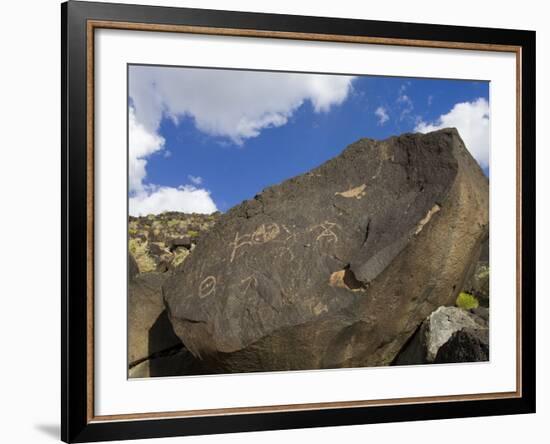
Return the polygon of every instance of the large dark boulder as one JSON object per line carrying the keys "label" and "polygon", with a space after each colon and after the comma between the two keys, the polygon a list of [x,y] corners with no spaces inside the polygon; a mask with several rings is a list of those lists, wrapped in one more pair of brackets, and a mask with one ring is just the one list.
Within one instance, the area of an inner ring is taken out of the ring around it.
{"label": "large dark boulder", "polygon": [[266,189],[253,199],[242,203],[220,217],[193,252],[165,283],[164,294],[174,331],[193,355],[207,362],[210,367],[230,372],[325,368],[382,365],[388,365],[424,319],[439,306],[453,304],[484,236],[488,223],[488,181],[454,128],[426,134],[408,134],[381,141],[362,139],[346,148],[342,154],[307,173]]}

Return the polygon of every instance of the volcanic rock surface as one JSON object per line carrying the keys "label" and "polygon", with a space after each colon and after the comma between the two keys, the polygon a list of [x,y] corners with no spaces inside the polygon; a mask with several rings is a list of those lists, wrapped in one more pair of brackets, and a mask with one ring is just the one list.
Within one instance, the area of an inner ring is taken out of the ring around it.
{"label": "volcanic rock surface", "polygon": [[253,199],[244,202],[222,215],[163,286],[164,299],[174,331],[191,353],[217,371],[236,372],[388,365],[424,319],[440,305],[453,305],[488,231],[488,181],[454,128],[426,134],[408,134],[381,141],[362,139],[346,148],[340,155],[307,173],[266,189]]}
{"label": "volcanic rock surface", "polygon": [[[457,307],[440,307],[429,315],[406,345],[400,352],[393,363],[395,365],[413,365],[433,363],[488,361],[488,314],[483,313],[484,309],[465,310]],[[465,359],[471,357],[471,361]]]}

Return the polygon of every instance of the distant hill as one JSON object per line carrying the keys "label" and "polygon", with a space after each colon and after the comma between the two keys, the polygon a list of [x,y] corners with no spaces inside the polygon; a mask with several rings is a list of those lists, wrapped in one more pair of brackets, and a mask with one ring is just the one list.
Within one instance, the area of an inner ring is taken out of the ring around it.
{"label": "distant hill", "polygon": [[197,243],[203,233],[211,228],[220,216],[219,212],[210,215],[198,214],[189,214],[177,212],[166,212],[158,215],[151,215],[138,217],[130,216],[128,225],[129,247],[130,254],[135,258],[140,272],[150,272],[155,271],[164,272],[174,268],[182,263]]}

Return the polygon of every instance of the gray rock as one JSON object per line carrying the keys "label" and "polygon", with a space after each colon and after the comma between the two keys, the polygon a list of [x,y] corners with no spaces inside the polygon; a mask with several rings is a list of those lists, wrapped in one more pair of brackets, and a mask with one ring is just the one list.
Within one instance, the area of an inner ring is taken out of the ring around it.
{"label": "gray rock", "polygon": [[155,243],[149,243],[148,247],[149,253],[153,256],[161,256],[167,253],[167,251],[157,244]]}
{"label": "gray rock", "polygon": [[[434,363],[441,348],[450,341],[451,337],[457,332],[462,330],[488,332],[488,324],[485,319],[472,312],[456,307],[439,307],[424,321],[412,338],[398,355],[392,364],[397,365],[408,365]],[[457,355],[469,356],[468,351],[456,351]],[[454,344],[461,344],[455,340]],[[446,351],[448,356],[450,351]]]}
{"label": "gray rock", "polygon": [[134,257],[129,252],[128,257],[128,276],[129,280],[132,280],[140,273],[138,265]]}
{"label": "gray rock", "polygon": [[171,240],[170,245],[170,251],[173,251],[181,247],[185,248],[189,250],[192,246],[192,241],[190,237],[188,236],[183,236],[185,237],[176,238]]}
{"label": "gray rock", "polygon": [[489,336],[488,329],[479,329],[465,328],[458,331],[454,332],[447,342],[441,346],[435,358],[434,363],[451,363],[474,362],[489,361]]}
{"label": "gray rock", "polygon": [[464,291],[473,295],[477,298],[481,306],[485,307],[489,306],[490,265],[489,264],[489,234],[488,232],[484,240],[481,242],[479,250],[479,257],[477,261],[473,263],[469,271],[463,287]]}
{"label": "gray rock", "polygon": [[426,348],[426,361],[433,362],[439,350],[451,337],[454,333],[463,329],[482,329],[487,330],[487,325],[482,319],[465,310],[455,307],[441,307],[430,315],[426,322],[425,338]]}
{"label": "gray rock", "polygon": [[346,148],[340,155],[308,173],[266,189],[260,195],[231,209],[204,236],[193,252],[165,283],[164,294],[174,331],[193,355],[207,362],[210,367],[232,372],[388,365],[424,319],[439,306],[453,304],[488,225],[488,181],[453,128],[427,134],[408,134],[381,141],[362,139]]}
{"label": "gray rock", "polygon": [[139,378],[147,378],[151,376],[150,374],[149,361],[145,360],[131,367],[128,371],[128,376],[130,379]]}
{"label": "gray rock", "polygon": [[128,296],[128,361],[129,365],[147,358],[153,354],[181,344],[180,340],[174,333],[166,313],[162,297],[161,287],[167,274],[153,273],[142,273],[129,283]]}
{"label": "gray rock", "polygon": [[195,375],[210,374],[215,371],[207,369],[202,366],[202,362],[198,360],[188,351],[182,346],[178,346],[164,352],[160,352],[132,366],[129,370],[128,374],[129,378],[167,377],[168,376]]}
{"label": "gray rock", "polygon": [[489,308],[481,306],[478,307],[471,310],[471,312],[477,316],[481,318],[488,323],[489,319],[489,315],[490,313]]}

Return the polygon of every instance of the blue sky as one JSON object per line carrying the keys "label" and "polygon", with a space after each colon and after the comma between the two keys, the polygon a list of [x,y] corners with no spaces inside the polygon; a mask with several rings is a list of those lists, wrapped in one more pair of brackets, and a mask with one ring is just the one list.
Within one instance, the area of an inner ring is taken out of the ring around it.
{"label": "blue sky", "polygon": [[191,212],[225,211],[244,200],[252,197],[266,187],[303,173],[339,154],[346,146],[363,137],[381,139],[406,132],[426,132],[446,126],[457,127],[471,152],[488,175],[489,129],[489,86],[488,82],[393,77],[316,75],[165,67],[131,66],[129,70],[129,113],[130,213],[136,215],[173,210]]}

